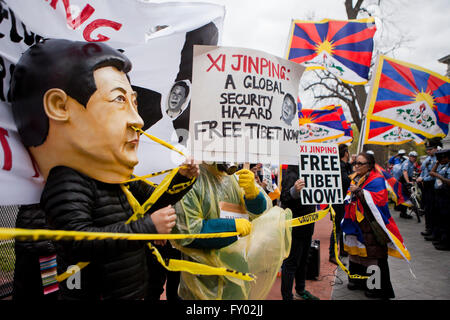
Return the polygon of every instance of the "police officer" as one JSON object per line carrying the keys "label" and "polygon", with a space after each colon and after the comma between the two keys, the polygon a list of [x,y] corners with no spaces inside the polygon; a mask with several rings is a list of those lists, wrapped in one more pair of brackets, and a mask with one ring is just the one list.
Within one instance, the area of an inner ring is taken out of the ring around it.
{"label": "police officer", "polygon": [[438,145],[442,145],[439,141],[437,142],[431,140],[427,140],[426,145],[426,152],[428,156],[426,157],[421,166],[421,173],[417,180],[421,188],[422,192],[422,206],[424,210],[425,218],[425,230],[421,232],[421,236],[430,236],[432,232],[433,224],[433,216],[434,190],[435,178],[430,175],[430,171],[434,166],[436,162],[436,158],[435,153],[437,150]]}
{"label": "police officer", "polygon": [[402,175],[402,165],[405,160],[406,160],[405,153],[406,155],[405,150],[401,149],[398,152],[398,154],[391,157],[388,162],[392,167],[392,175],[399,181]]}
{"label": "police officer", "polygon": [[435,153],[436,157],[436,163],[430,173],[430,175],[436,178],[434,188],[435,194],[436,209],[437,215],[436,213],[437,222],[432,235],[434,238],[433,244],[436,249],[450,251],[450,210],[448,209],[450,205],[450,149],[446,149],[444,150],[440,150]]}
{"label": "police officer", "polygon": [[405,160],[405,157],[404,157],[406,153],[404,149],[400,149],[397,154],[391,157],[388,161],[389,164],[393,165],[401,163]]}

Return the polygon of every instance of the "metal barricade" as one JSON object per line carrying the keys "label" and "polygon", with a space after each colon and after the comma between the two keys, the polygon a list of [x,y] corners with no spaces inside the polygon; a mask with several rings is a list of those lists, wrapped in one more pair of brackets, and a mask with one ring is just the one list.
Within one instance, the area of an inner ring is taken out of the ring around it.
{"label": "metal barricade", "polygon": [[[14,240],[0,240],[0,299],[10,296],[12,294],[13,286],[14,275],[15,259]],[[0,227],[14,228],[15,226],[17,214],[19,206],[0,206]]]}

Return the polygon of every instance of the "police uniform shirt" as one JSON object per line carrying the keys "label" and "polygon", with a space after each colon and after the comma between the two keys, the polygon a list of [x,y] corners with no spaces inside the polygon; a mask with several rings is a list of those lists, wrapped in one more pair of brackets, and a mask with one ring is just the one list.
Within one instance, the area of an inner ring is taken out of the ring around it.
{"label": "police uniform shirt", "polygon": [[408,161],[403,162],[401,170],[402,172],[406,170],[407,171],[408,177],[412,177],[414,172],[414,162],[413,164],[410,160],[406,160]]}
{"label": "police uniform shirt", "polygon": [[426,182],[430,181],[434,181],[435,179],[434,177],[430,176],[430,172],[431,170],[434,166],[436,162],[436,156],[432,155],[434,156],[427,156],[421,166],[421,172],[420,177],[422,177],[423,181],[427,181]]}
{"label": "police uniform shirt", "polygon": [[[446,165],[439,165],[436,172],[442,176],[447,179],[450,177],[450,166],[448,162]],[[444,188],[444,183],[441,179],[437,178],[435,182],[434,187],[436,189],[440,189]]]}

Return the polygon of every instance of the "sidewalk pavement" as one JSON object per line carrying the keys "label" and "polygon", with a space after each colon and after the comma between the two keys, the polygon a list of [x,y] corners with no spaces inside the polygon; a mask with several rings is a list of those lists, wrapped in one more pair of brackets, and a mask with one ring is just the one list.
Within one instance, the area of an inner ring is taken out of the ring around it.
{"label": "sidewalk pavement", "polygon": [[[425,241],[419,232],[424,231],[424,218],[420,224],[415,218],[407,220],[399,217],[399,213],[390,208],[391,213],[404,239],[405,244],[411,255],[410,265],[405,260],[392,257],[388,258],[391,280],[396,297],[392,300],[450,300],[450,251],[437,251],[430,241]],[[328,257],[329,239],[332,228],[332,224],[328,216],[316,223],[313,238],[320,240],[320,253],[321,263],[319,277],[315,280],[306,280],[306,290],[323,300],[373,300],[366,297],[363,291],[352,291],[347,288],[348,278],[346,273],[339,267],[329,262]],[[281,278],[277,277],[266,300],[282,300],[281,293]],[[348,268],[348,257],[341,260]],[[416,277],[416,279],[411,275],[409,265]],[[165,300],[165,293],[160,297]]]}
{"label": "sidewalk pavement", "polygon": [[[420,232],[424,231],[424,216],[419,224],[416,219],[404,219],[399,217],[399,213],[390,208],[391,213],[402,235],[405,245],[410,252],[411,256],[410,266],[416,278],[410,273],[409,264],[403,259],[399,259],[392,257],[388,258],[391,280],[396,298],[392,300],[450,300],[450,251],[440,251],[435,249],[431,241],[425,241]],[[371,300],[365,296],[363,291],[351,291],[347,289],[348,278],[345,272],[339,268],[336,272],[336,284],[333,289],[331,300]],[[348,267],[348,260],[344,257],[343,262],[345,261]]]}
{"label": "sidewalk pavement", "polygon": [[[405,260],[392,257],[388,258],[391,280],[396,297],[392,300],[450,300],[450,251],[437,251],[430,241],[425,241],[419,232],[424,231],[424,218],[420,224],[415,218],[407,220],[399,217],[399,213],[390,208],[391,213],[404,239],[405,244],[412,256],[409,265]],[[347,288],[348,278],[346,273],[339,267],[329,262],[328,257],[329,238],[332,226],[330,219],[326,217],[315,224],[313,239],[319,239],[321,247],[321,261],[320,274],[317,280],[306,280],[306,289],[322,300],[374,300],[366,297],[363,291],[352,291]],[[280,289],[281,279],[277,278],[266,300],[281,300],[281,294]],[[340,259],[348,269],[348,257]],[[410,266],[416,278],[410,273]]]}

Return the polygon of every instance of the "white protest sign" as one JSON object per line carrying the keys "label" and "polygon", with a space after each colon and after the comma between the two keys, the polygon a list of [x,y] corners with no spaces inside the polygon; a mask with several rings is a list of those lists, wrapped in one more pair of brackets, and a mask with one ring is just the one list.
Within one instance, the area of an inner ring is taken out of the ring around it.
{"label": "white protest sign", "polygon": [[261,168],[262,170],[262,175],[263,177],[262,182],[266,182],[266,190],[269,192],[273,192],[275,188],[274,189],[274,185],[272,182],[272,173],[270,169],[266,165]]}
{"label": "white protest sign", "polygon": [[222,161],[240,163],[244,162],[277,164],[279,163],[298,164],[299,125],[296,98],[297,97],[300,78],[305,68],[298,64],[260,51],[240,48],[209,46],[194,46],[193,74],[189,137],[191,154],[198,161]]}
{"label": "white protest sign", "polygon": [[230,203],[225,202],[221,201],[219,204],[220,212],[220,218],[225,219],[236,219],[241,218],[249,220],[249,216],[245,208],[241,205]]}
{"label": "white protest sign", "polygon": [[305,181],[305,187],[300,191],[301,204],[343,204],[343,199],[342,188],[339,153],[337,144],[303,143],[300,146],[299,177]]}

